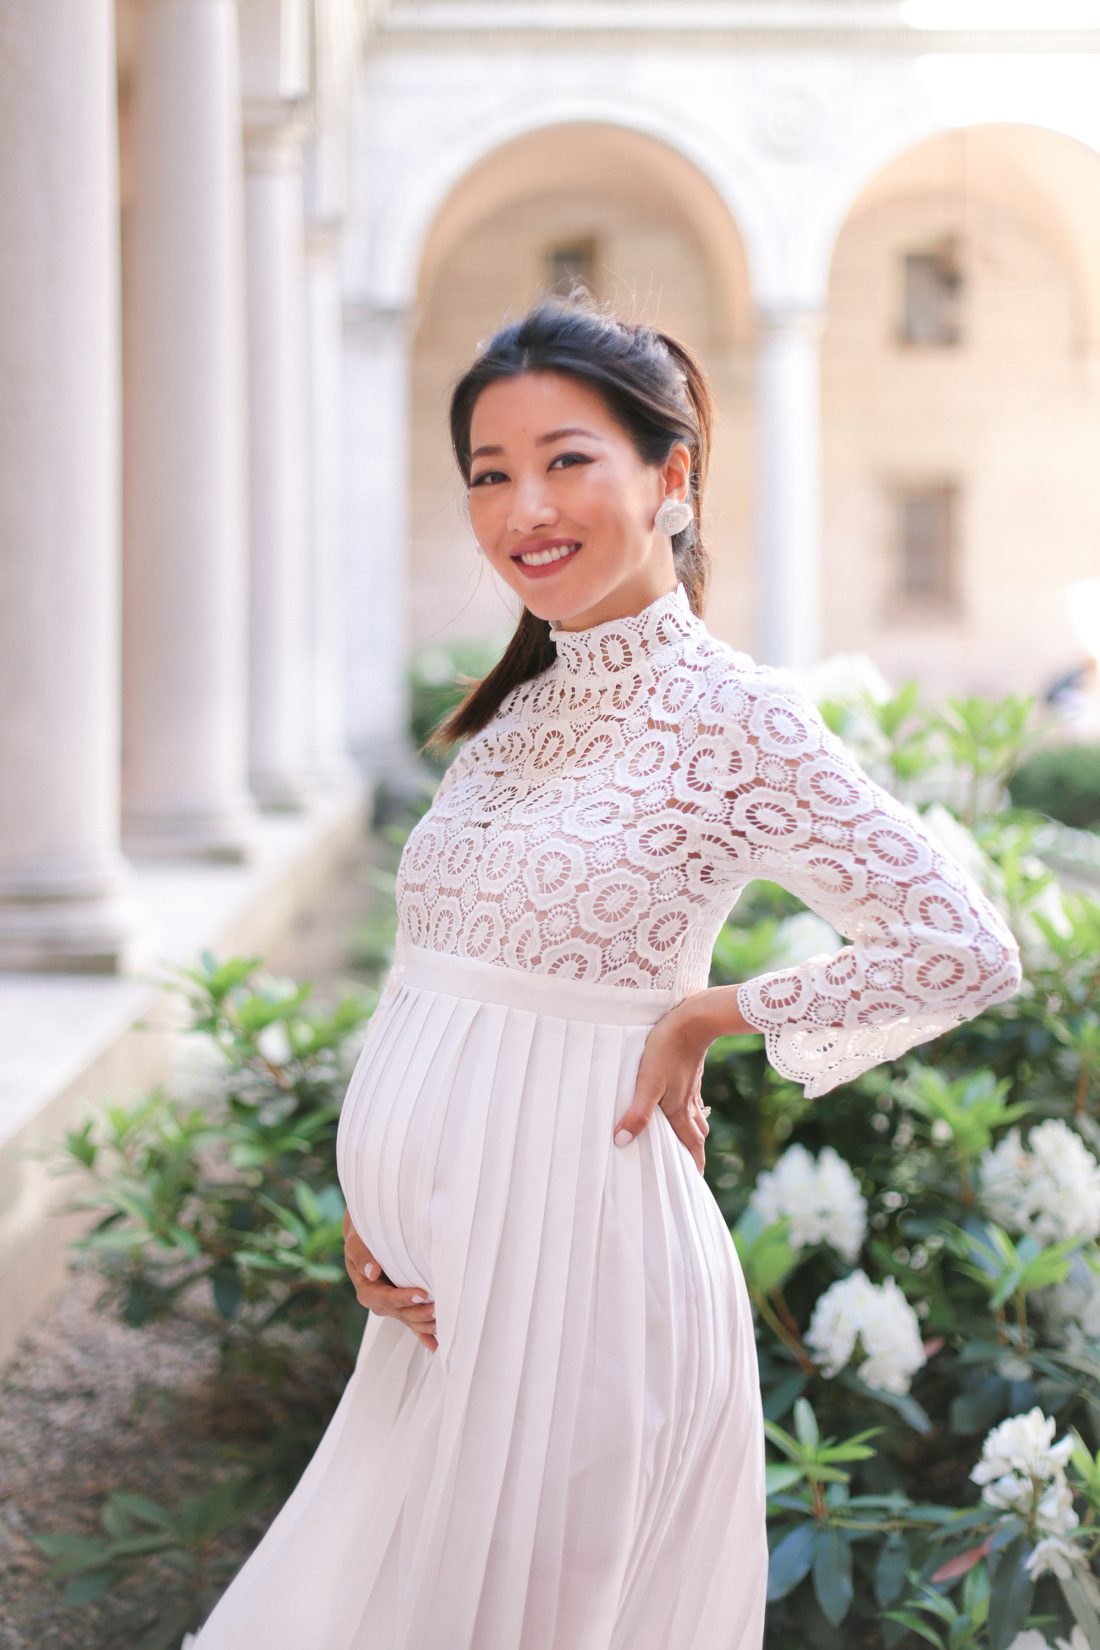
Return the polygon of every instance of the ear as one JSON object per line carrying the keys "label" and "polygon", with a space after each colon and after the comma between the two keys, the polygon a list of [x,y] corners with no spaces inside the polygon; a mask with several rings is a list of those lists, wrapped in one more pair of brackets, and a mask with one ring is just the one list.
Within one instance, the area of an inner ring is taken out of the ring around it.
{"label": "ear", "polygon": [[686,500],[690,497],[690,450],[686,443],[680,441],[675,443],[662,469],[663,492],[661,498],[671,497]]}

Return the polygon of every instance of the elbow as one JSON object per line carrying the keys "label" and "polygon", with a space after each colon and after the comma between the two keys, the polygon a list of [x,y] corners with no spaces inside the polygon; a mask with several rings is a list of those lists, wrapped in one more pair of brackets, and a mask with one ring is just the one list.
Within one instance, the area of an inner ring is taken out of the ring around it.
{"label": "elbow", "polygon": [[1009,1000],[1017,994],[1022,986],[1024,974],[1020,946],[1015,937],[1006,931],[997,962],[990,974],[989,984],[985,994],[987,1006]]}

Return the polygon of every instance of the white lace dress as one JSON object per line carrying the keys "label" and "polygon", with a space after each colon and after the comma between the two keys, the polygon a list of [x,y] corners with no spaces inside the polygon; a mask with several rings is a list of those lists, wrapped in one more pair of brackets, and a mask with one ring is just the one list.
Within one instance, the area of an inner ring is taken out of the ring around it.
{"label": "white lace dress", "polygon": [[788,673],[758,664],[710,635],[679,584],[631,618],[554,633],[555,664],[511,692],[491,724],[462,747],[404,848],[398,873],[399,933],[395,961],[345,1097],[337,1141],[338,1174],[354,1223],[395,1283],[421,1285],[436,1302],[437,1352],[391,1318],[369,1317],[355,1371],[305,1475],[198,1635],[197,1650],[759,1650],[767,1568],[761,1414],[752,1317],[735,1249],[714,1197],[662,1110],[630,1146],[615,1147],[612,1128],[629,1103],[648,1030],[672,1004],[707,985],[713,942],[743,887],[754,878],[778,881],[851,940],[839,950],[744,981],[737,996],[774,1066],[814,1097],[1015,994],[1020,980],[1018,947],[993,906],[904,806],[868,778]]}

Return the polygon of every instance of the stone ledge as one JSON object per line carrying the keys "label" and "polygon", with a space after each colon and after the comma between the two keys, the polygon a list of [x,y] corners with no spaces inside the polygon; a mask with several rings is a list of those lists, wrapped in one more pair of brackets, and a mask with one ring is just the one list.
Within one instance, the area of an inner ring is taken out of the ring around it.
{"label": "stone ledge", "polygon": [[60,1136],[103,1099],[134,1100],[150,1086],[169,1077],[182,1041],[185,1006],[159,982],[168,964],[193,963],[200,950],[266,955],[347,858],[367,824],[369,797],[360,781],[322,797],[301,813],[260,814],[255,824],[255,853],[247,863],[133,863],[130,882],[142,925],[141,970],[121,975],[0,973],[0,1367],[7,1360],[24,1327],[65,1283],[68,1244],[90,1224],[92,1216],[56,1212],[72,1196],[75,1182],[52,1174],[32,1152]]}

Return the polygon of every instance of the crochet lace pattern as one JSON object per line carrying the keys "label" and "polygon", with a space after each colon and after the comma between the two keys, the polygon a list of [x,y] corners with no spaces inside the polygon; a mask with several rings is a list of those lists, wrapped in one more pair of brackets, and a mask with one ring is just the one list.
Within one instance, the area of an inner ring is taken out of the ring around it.
{"label": "crochet lace pattern", "polygon": [[403,848],[396,887],[400,928],[410,942],[515,968],[685,995],[707,987],[713,943],[746,884],[760,878],[780,884],[851,943],[741,982],[736,999],[747,1022],[763,1033],[769,1063],[814,1097],[1013,996],[1022,982],[1018,942],[973,878],[924,828],[918,814],[870,778],[788,671],[758,663],[710,634],[680,582],[635,614],[577,630],[551,629],[557,658],[546,671],[511,690],[490,723],[461,747]]}

